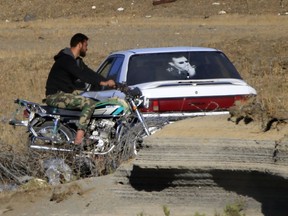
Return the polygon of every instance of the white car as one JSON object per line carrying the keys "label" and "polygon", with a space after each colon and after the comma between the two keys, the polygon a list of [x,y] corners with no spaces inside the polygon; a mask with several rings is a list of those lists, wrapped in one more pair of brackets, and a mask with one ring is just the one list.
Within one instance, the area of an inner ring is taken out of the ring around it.
{"label": "white car", "polygon": [[[251,95],[256,95],[256,90],[250,86],[243,80],[234,66],[224,53],[217,49],[200,47],[163,47],[161,48],[149,48],[125,50],[111,53],[102,63],[96,72],[109,79],[113,79],[117,82],[125,82],[132,87],[139,87],[145,97],[144,106],[141,110],[144,116],[157,116],[182,117],[200,115],[227,113],[228,108],[234,105],[236,100],[243,100]],[[102,92],[106,97],[115,95],[115,91],[111,90]]]}

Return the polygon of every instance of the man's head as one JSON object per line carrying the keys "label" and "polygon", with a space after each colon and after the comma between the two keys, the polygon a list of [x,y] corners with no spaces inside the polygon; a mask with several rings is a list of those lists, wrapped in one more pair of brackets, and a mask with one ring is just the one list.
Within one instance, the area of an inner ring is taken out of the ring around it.
{"label": "man's head", "polygon": [[174,67],[180,71],[184,71],[188,72],[190,76],[196,75],[195,74],[195,68],[194,64],[192,67],[186,57],[182,56],[179,57],[174,57],[172,58],[172,62],[169,63],[170,65]]}
{"label": "man's head", "polygon": [[180,57],[172,58],[172,65],[178,69],[178,70],[182,71],[187,70],[187,68],[189,64],[189,63],[186,57],[182,56]]}
{"label": "man's head", "polygon": [[81,57],[85,57],[86,55],[88,43],[88,39],[90,39],[85,35],[81,33],[78,33],[76,34],[71,38],[70,43],[70,47],[74,49],[78,48],[77,49],[79,50],[79,54]]}

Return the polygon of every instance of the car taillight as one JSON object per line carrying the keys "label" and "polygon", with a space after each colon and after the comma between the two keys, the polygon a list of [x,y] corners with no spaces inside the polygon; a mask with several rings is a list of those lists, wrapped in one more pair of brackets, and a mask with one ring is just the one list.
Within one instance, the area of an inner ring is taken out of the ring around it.
{"label": "car taillight", "polygon": [[144,108],[140,108],[141,112],[159,112],[159,101],[157,100],[151,100],[150,98],[149,103],[149,105],[148,106]]}
{"label": "car taillight", "polygon": [[159,110],[159,101],[157,100],[153,100],[151,104],[152,108],[151,106],[153,112],[158,112]]}
{"label": "car taillight", "polygon": [[29,113],[26,108],[23,112],[23,117],[28,118],[29,118]]}

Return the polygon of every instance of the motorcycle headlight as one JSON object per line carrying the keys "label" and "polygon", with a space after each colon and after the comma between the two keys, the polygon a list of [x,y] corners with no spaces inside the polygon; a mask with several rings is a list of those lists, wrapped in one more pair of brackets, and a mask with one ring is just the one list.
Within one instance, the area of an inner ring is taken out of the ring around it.
{"label": "motorcycle headlight", "polygon": [[134,97],[138,97],[142,96],[142,94],[141,90],[137,87],[134,88],[129,90],[129,94]]}

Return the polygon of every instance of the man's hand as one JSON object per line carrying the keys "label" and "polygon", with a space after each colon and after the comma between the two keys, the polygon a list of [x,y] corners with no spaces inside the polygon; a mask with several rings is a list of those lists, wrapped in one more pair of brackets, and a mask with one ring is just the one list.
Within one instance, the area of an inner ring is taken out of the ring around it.
{"label": "man's hand", "polygon": [[116,84],[115,84],[114,80],[107,80],[109,81],[104,81],[100,82],[100,85],[103,86],[107,86],[113,88],[115,88]]}

